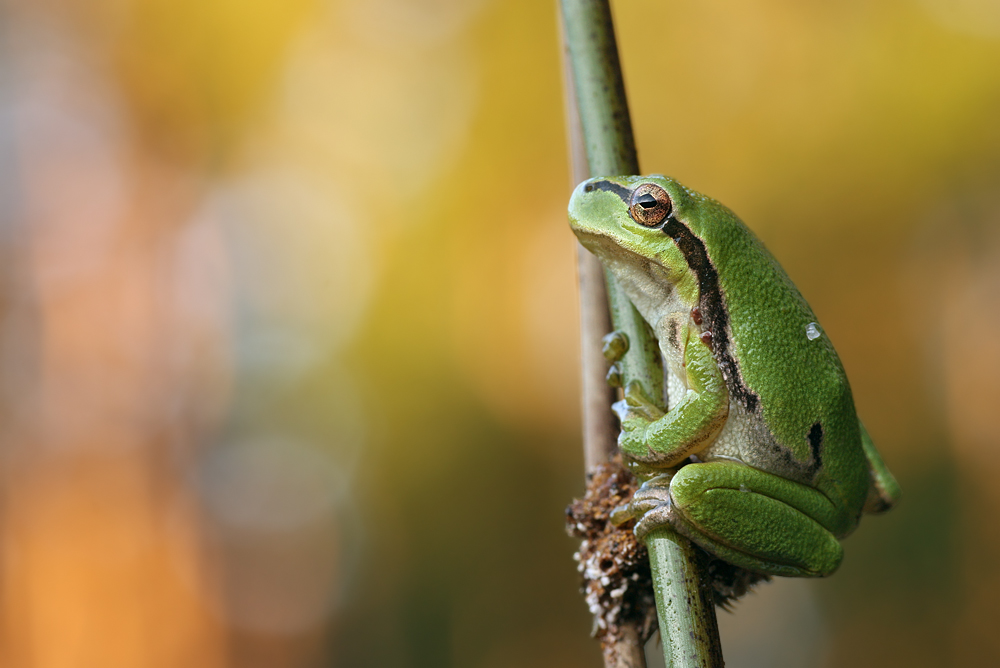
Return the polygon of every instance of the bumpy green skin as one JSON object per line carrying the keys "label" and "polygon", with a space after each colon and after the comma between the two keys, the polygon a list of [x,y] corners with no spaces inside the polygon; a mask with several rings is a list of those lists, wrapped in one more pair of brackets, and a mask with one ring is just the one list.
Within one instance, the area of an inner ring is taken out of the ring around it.
{"label": "bumpy green skin", "polygon": [[[823,576],[835,571],[843,555],[838,539],[852,531],[863,511],[883,511],[895,503],[899,490],[857,418],[850,389],[842,364],[806,301],[762,243],[728,208],[663,176],[594,178],[577,186],[569,206],[571,226],[583,245],[603,259],[657,335],[666,367],[683,386],[671,393],[669,410],[663,414],[633,386],[615,408],[622,420],[621,451],[638,472],[651,477],[634,499],[631,512],[640,517],[636,532],[644,534],[667,522],[715,555],[750,570],[778,575]],[[657,227],[642,226],[629,215],[630,194],[638,185],[652,183],[664,188],[672,203],[672,214]],[[694,453],[698,460],[678,469]]]}

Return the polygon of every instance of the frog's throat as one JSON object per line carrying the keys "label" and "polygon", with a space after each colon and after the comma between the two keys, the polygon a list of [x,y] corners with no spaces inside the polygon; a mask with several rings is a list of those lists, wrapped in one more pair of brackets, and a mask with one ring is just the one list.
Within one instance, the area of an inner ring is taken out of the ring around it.
{"label": "frog's throat", "polygon": [[[718,272],[707,251],[704,241],[692,232],[690,228],[672,213],[661,228],[662,232],[673,239],[698,281],[699,293],[699,310],[706,329],[712,332],[713,355],[723,374],[732,397],[738,401],[750,414],[757,414],[760,406],[759,396],[745,384],[737,361],[731,351],[731,334],[728,311],[719,283]],[[627,188],[608,180],[598,180],[591,183],[594,189],[615,193],[627,206],[632,192]]]}

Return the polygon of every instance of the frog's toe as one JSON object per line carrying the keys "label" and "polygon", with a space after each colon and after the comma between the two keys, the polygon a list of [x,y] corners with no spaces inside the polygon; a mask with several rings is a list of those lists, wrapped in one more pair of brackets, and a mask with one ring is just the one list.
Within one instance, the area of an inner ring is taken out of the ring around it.
{"label": "frog's toe", "polygon": [[621,364],[617,362],[611,365],[606,375],[605,380],[608,386],[614,388],[619,388],[623,386],[623,378]]}
{"label": "frog's toe", "polygon": [[611,512],[609,518],[611,523],[615,526],[621,526],[634,518],[634,516],[631,508],[631,504],[624,504],[614,508]]}
{"label": "frog's toe", "polygon": [[633,517],[640,518],[647,513],[661,506],[670,504],[669,494],[663,496],[648,494],[641,497],[637,495],[629,505],[629,509]]}
{"label": "frog's toe", "polygon": [[669,502],[656,506],[645,512],[637,523],[634,529],[634,533],[639,541],[643,541],[648,534],[655,530],[671,524],[670,518],[671,506]]}
{"label": "frog's toe", "polygon": [[670,474],[658,475],[643,483],[634,494],[630,505],[636,516],[657,506],[670,503]]}
{"label": "frog's toe", "polygon": [[652,530],[670,522],[668,516],[671,504],[670,489],[670,483],[673,473],[667,473],[653,477],[641,485],[634,495],[629,507],[633,517],[638,519],[634,534],[641,539]]}
{"label": "frog's toe", "polygon": [[621,359],[629,349],[629,339],[624,331],[615,331],[608,334],[602,338],[602,354],[608,362],[613,364]]}

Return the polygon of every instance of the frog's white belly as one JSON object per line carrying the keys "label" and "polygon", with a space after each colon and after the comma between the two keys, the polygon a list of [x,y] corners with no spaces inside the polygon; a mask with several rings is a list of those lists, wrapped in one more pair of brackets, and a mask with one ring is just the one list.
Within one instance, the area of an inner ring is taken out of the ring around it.
{"label": "frog's white belly", "polygon": [[[716,457],[721,457],[740,460],[746,462],[747,446],[752,443],[755,431],[752,427],[745,410],[738,402],[730,401],[729,415],[722,429],[714,441],[698,454],[699,458],[704,461]],[[667,374],[667,381],[668,407],[676,406],[689,390],[684,383],[668,366],[666,370]]]}
{"label": "frog's white belly", "polygon": [[684,382],[674,373],[668,364],[664,364],[664,371],[666,375],[667,401],[667,406],[668,410],[676,406],[683,398],[687,392],[687,388]]}
{"label": "frog's white belly", "polygon": [[[668,409],[677,405],[690,390],[682,376],[684,361],[683,343],[675,337],[671,342],[670,326],[685,323],[700,333],[700,326],[689,320],[691,311],[670,283],[661,277],[663,269],[655,263],[635,262],[635,270],[622,274],[622,285],[644,319],[650,324],[659,343],[666,380],[667,401]],[[761,470],[779,472],[785,469],[774,460],[781,449],[759,417],[749,414],[741,403],[730,396],[730,408],[726,422],[715,440],[697,454],[702,461],[717,458],[735,459]],[[797,480],[802,477],[792,472],[784,477]]]}
{"label": "frog's white belly", "polygon": [[722,430],[716,438],[700,455],[701,460],[707,460],[717,457],[736,459],[747,463],[746,458],[748,451],[752,452],[752,443],[754,436],[754,432],[744,408],[737,402],[731,400],[729,414]]}

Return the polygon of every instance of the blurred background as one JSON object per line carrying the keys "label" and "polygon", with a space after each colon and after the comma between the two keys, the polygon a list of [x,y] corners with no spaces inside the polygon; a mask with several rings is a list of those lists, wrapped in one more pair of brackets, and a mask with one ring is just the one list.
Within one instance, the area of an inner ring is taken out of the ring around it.
{"label": "blurred background", "polygon": [[[564,217],[569,184],[554,2],[530,0],[3,0],[0,17],[0,664],[11,667],[470,668],[601,666],[563,524],[563,508],[584,487],[579,434],[575,244]],[[670,174],[731,206],[763,238],[810,301],[848,368],[860,413],[904,490],[904,503],[886,516],[867,518],[849,539],[842,570],[823,581],[783,580],[763,587],[720,618],[727,666],[956,666],[1000,664],[1000,521],[1000,121],[1000,4],[987,0],[672,2],[633,0],[614,5],[643,170]]]}

